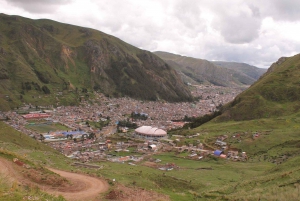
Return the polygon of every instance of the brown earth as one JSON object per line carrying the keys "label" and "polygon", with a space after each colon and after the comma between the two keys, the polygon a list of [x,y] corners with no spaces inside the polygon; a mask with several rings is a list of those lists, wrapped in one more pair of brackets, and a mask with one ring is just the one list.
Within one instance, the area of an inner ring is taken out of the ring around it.
{"label": "brown earth", "polygon": [[[48,169],[57,174],[47,174],[41,173],[37,170],[31,168],[27,169],[2,158],[0,158],[0,172],[9,182],[24,186],[38,187],[42,190],[48,193],[55,195],[61,195],[68,200],[96,200],[100,193],[102,193],[108,190],[109,186],[106,181],[96,178],[81,174],[67,172],[50,168]],[[56,180],[57,178],[59,182],[54,182],[51,186],[48,181],[52,181]]]}
{"label": "brown earth", "polygon": [[63,171],[50,168],[48,169],[56,173],[65,178],[73,184],[67,188],[51,188],[46,191],[52,194],[65,196],[64,197],[68,200],[95,200],[95,199],[99,194],[104,192],[108,190],[109,186],[106,181],[96,178],[80,174]]}
{"label": "brown earth", "polygon": [[157,193],[153,191],[149,191],[136,187],[135,189],[134,187],[132,188],[126,187],[120,184],[119,184],[111,190],[110,191],[106,196],[105,198],[108,200],[121,201],[169,201],[170,199],[168,196]]}
{"label": "brown earth", "polygon": [[147,161],[142,164],[148,167],[154,168],[158,168],[158,164],[154,162]]}

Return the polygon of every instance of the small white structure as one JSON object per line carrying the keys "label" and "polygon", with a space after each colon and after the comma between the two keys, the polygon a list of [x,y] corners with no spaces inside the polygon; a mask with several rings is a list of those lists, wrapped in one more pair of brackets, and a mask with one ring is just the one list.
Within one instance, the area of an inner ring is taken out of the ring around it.
{"label": "small white structure", "polygon": [[148,146],[151,150],[156,150],[157,146],[153,144],[152,144]]}

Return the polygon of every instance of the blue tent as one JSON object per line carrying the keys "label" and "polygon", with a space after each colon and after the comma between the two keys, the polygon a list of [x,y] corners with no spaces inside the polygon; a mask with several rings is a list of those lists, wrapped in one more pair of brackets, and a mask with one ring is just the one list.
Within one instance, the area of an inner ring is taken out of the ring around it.
{"label": "blue tent", "polygon": [[219,156],[224,153],[222,152],[224,151],[219,150],[215,150],[214,153],[215,156]]}

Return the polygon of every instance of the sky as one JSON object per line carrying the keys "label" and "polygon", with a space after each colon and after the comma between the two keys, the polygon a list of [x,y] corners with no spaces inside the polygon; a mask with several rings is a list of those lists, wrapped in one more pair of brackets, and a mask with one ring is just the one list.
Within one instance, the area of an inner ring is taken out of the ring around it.
{"label": "sky", "polygon": [[240,62],[247,63],[258,67],[267,68],[283,56],[291,56],[300,53],[300,0],[188,0],[0,0],[0,13],[11,15],[18,15],[34,19],[45,18],[65,23],[93,28],[117,37],[126,42],[144,50],[153,51],[163,51],[201,59]]}

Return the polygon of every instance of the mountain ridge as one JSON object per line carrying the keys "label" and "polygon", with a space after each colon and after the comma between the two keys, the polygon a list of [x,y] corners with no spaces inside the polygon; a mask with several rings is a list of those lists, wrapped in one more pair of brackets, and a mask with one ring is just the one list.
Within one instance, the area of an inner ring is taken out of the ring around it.
{"label": "mountain ridge", "polygon": [[221,67],[223,67],[228,69],[232,69],[241,73],[245,74],[250,77],[256,80],[260,78],[259,77],[267,71],[267,69],[259,68],[255,66],[250,65],[245,63],[234,62],[220,61],[209,61]]}
{"label": "mountain ridge", "polygon": [[246,85],[250,85],[256,81],[257,79],[250,76],[246,74],[241,70],[236,70],[233,68],[226,68],[222,66],[217,65],[210,61],[204,59],[200,59],[178,55],[170,53],[158,51],[153,53],[157,55],[179,72],[181,72],[183,77],[186,81],[191,80],[199,84],[210,84],[229,87],[236,86]]}
{"label": "mountain ridge", "polygon": [[[23,102],[35,104],[78,104],[80,96],[92,96],[86,92],[98,91],[112,97],[129,96],[134,98],[147,100],[188,101],[192,100],[192,96],[176,71],[171,68],[161,59],[148,51],[141,50],[115,37],[93,29],[61,23],[46,19],[34,20],[17,16],[11,16],[0,14],[1,23],[0,34],[0,92],[6,96],[1,98],[2,108],[9,108],[18,106]],[[62,97],[58,97],[53,94],[64,92]]]}

